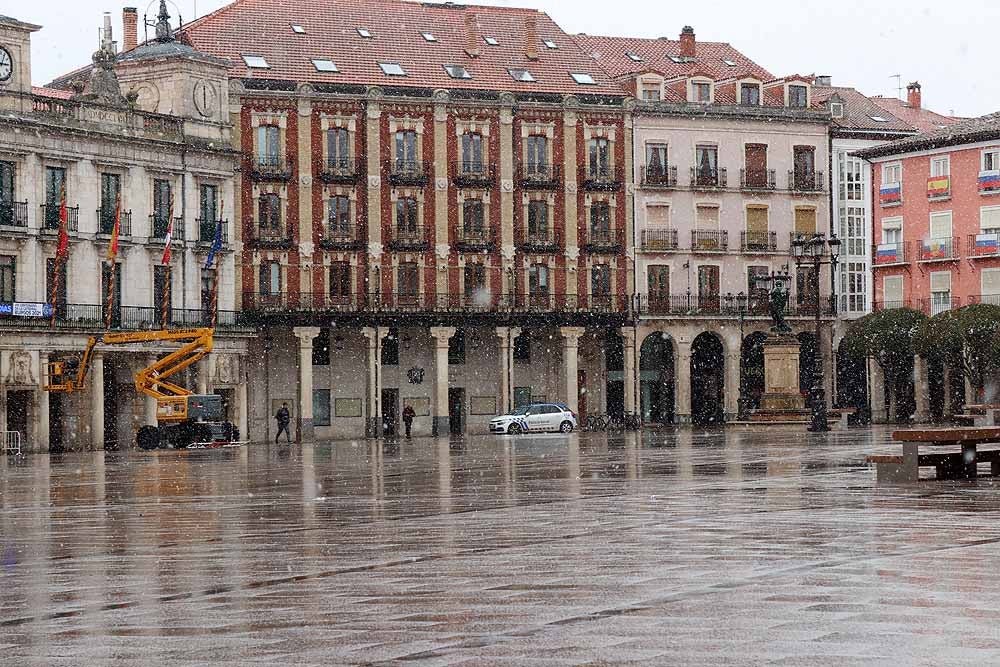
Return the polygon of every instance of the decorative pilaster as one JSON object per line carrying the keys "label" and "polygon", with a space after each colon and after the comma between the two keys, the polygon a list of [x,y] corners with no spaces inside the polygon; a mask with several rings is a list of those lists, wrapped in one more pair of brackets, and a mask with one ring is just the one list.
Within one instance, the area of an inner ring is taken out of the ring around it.
{"label": "decorative pilaster", "polygon": [[735,419],[738,412],[739,404],[740,370],[740,353],[728,353],[725,358],[725,375],[724,398],[725,420]]}
{"label": "decorative pilaster", "polygon": [[91,439],[92,447],[96,450],[104,449],[105,434],[104,429],[104,353],[94,352],[91,363]]}
{"label": "decorative pilaster", "polygon": [[675,366],[675,394],[676,398],[675,423],[682,424],[691,422],[691,380],[690,376],[691,358],[691,345],[687,342],[677,342],[677,362]]}
{"label": "decorative pilaster", "polygon": [[378,438],[382,436],[381,421],[381,406],[380,402],[381,386],[381,342],[388,334],[388,329],[381,327],[363,327],[362,332],[366,339],[367,346],[366,419],[366,438]]}
{"label": "decorative pilaster", "polygon": [[455,327],[431,327],[430,332],[435,341],[435,376],[433,418],[433,436],[446,435],[449,431],[448,371],[448,359],[449,341],[456,331]]}
{"label": "decorative pilaster", "polygon": [[563,367],[565,375],[565,402],[575,414],[579,414],[579,396],[578,355],[579,341],[586,330],[582,327],[561,327],[560,332],[563,338]]}
{"label": "decorative pilaster", "polygon": [[299,384],[297,417],[298,415],[298,427],[297,442],[308,442],[313,440],[313,367],[312,363],[313,341],[320,333],[320,327],[297,327],[293,329],[294,336],[299,339]]}
{"label": "decorative pilaster", "polygon": [[238,362],[238,382],[236,388],[236,392],[237,426],[240,432],[240,439],[246,441],[250,441],[249,426],[249,412],[247,366],[247,361],[245,356],[241,355]]}
{"label": "decorative pilaster", "polygon": [[623,327],[621,331],[623,342],[624,408],[626,412],[638,414],[639,410],[636,401],[636,367],[635,363],[636,333],[632,327]]}
{"label": "decorative pilaster", "polygon": [[[38,408],[36,420],[35,439],[33,450],[38,453],[44,453],[49,451],[50,447],[49,443],[50,439],[49,396],[49,392],[40,387],[36,391]],[[43,376],[48,366],[48,354],[43,352],[40,355],[40,366]]]}
{"label": "decorative pilaster", "polygon": [[914,421],[918,423],[925,423],[930,421],[929,396],[928,373],[927,360],[916,354],[913,361],[913,380],[915,404],[915,408]]}

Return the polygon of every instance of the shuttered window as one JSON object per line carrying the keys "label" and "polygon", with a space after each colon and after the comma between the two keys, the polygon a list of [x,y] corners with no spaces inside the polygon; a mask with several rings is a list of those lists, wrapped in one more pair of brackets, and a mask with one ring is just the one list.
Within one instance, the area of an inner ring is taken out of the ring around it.
{"label": "shuttered window", "polygon": [[698,206],[696,214],[696,225],[698,229],[706,229],[711,230],[718,229],[719,225],[719,210],[717,206]]}
{"label": "shuttered window", "polygon": [[898,303],[903,301],[903,276],[888,276],[884,278],[883,287],[883,301],[888,304],[893,303]]}
{"label": "shuttered window", "polygon": [[765,206],[748,206],[746,212],[746,228],[748,232],[753,232],[766,233],[768,230],[768,208]]}
{"label": "shuttered window", "polygon": [[816,208],[795,208],[795,230],[796,234],[807,235],[812,235],[817,232],[816,215]]}
{"label": "shuttered window", "polygon": [[946,292],[950,292],[951,286],[951,272],[934,272],[930,274],[930,288],[932,293]]}
{"label": "shuttered window", "polygon": [[649,225],[662,226],[669,226],[669,217],[670,207],[667,205],[649,205],[647,208],[647,222]]}
{"label": "shuttered window", "polygon": [[999,206],[981,208],[981,229],[986,230],[1000,230],[1000,206]]}
{"label": "shuttered window", "polygon": [[[1000,295],[1000,269],[983,269],[981,273],[981,291],[983,296],[993,296]],[[992,303],[996,303],[996,300],[984,300],[984,302]]]}
{"label": "shuttered window", "polygon": [[937,239],[950,239],[952,235],[952,216],[951,212],[931,213],[930,220],[930,238]]}

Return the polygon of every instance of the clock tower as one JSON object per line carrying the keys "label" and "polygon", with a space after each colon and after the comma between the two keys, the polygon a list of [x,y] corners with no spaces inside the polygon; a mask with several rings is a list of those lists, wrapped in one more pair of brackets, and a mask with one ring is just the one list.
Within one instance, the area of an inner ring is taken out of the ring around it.
{"label": "clock tower", "polygon": [[21,111],[31,106],[30,99],[19,97],[31,94],[30,41],[31,33],[38,31],[40,26],[19,21],[15,19],[0,15],[0,109]]}

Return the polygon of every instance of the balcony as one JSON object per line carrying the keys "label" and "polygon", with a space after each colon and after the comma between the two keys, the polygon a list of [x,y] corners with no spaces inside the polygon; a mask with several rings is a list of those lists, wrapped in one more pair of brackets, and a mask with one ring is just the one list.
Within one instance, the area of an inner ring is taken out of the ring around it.
{"label": "balcony", "polygon": [[701,190],[709,190],[727,187],[727,168],[704,168],[690,167],[690,181],[692,189]]}
{"label": "balcony", "polygon": [[358,226],[353,224],[343,224],[330,222],[324,227],[323,234],[319,242],[319,246],[325,250],[353,250],[360,249],[363,245],[363,241],[360,239]]}
{"label": "balcony", "polygon": [[353,185],[357,183],[362,172],[362,168],[361,161],[348,158],[328,157],[321,163],[319,171],[319,178],[322,182],[330,184]]}
{"label": "balcony", "polygon": [[[96,210],[96,214],[98,222],[98,235],[109,236],[113,233],[116,215],[116,209],[113,207],[103,207]],[[119,217],[119,238],[131,237],[132,233],[131,226],[131,211],[121,211]]]}
{"label": "balcony", "polygon": [[[767,317],[769,311],[768,304],[769,298],[767,294],[753,295],[742,300],[731,294],[711,294],[699,295],[695,293],[688,293],[680,295],[648,294],[636,296],[639,314],[654,315],[671,315],[740,317],[741,309],[744,317]],[[804,314],[791,309],[786,315],[793,316]]]}
{"label": "balcony", "polygon": [[1000,192],[1000,171],[989,171],[980,173],[977,180],[978,184],[978,190],[980,194],[987,195],[994,194]]}
{"label": "balcony", "polygon": [[741,190],[750,191],[772,191],[776,189],[776,169],[750,169],[742,168],[740,171],[740,186]]}
{"label": "balcony", "polygon": [[583,247],[585,251],[592,253],[617,253],[621,251],[623,246],[622,241],[623,235],[619,229],[607,227],[592,227],[586,229]]}
{"label": "balcony", "polygon": [[616,166],[592,164],[588,166],[581,166],[579,170],[579,180],[584,190],[589,191],[619,191],[624,183],[623,168]]}
{"label": "balcony", "polygon": [[417,161],[394,160],[386,162],[386,168],[389,184],[393,186],[399,186],[422,187],[426,186],[429,180],[430,167],[430,163],[426,161]]}
{"label": "balcony", "polygon": [[528,162],[518,164],[518,179],[523,190],[558,190],[561,185],[561,166],[555,165]]}
{"label": "balcony", "polygon": [[391,237],[388,242],[388,248],[391,250],[412,250],[421,251],[426,250],[430,247],[429,238],[429,229],[421,225],[398,227],[392,227],[391,233]]}
{"label": "balcony", "polygon": [[741,251],[747,253],[774,253],[778,251],[777,242],[777,233],[772,231],[743,231],[741,234]]}
{"label": "balcony", "polygon": [[[60,328],[104,330],[105,326],[105,306],[100,304],[57,303],[55,307],[56,314],[55,325]],[[113,329],[129,330],[158,329],[162,326],[163,312],[160,306],[119,306],[114,308],[111,320]],[[51,324],[51,305],[39,303],[33,305],[37,314],[32,316],[14,315],[9,311],[0,311],[0,327],[49,328]],[[203,327],[212,326],[212,314],[209,310],[170,308],[167,313],[167,323],[190,327]],[[241,320],[235,311],[217,311],[215,317],[215,328],[220,329],[243,328]]]}
{"label": "balcony", "polygon": [[728,250],[728,231],[722,230],[691,230],[691,248],[692,252],[724,252]]}
{"label": "balcony", "polygon": [[[60,225],[60,212],[61,208],[59,204],[43,204],[40,206],[41,210],[42,233],[54,233],[58,232]],[[78,232],[79,220],[79,206],[75,207],[67,207],[67,231],[73,233]]]}
{"label": "balcony", "polygon": [[874,245],[872,253],[875,267],[907,264],[912,260],[908,242],[899,242],[897,243],[885,243]]}
{"label": "balcony", "polygon": [[664,252],[675,251],[679,248],[678,241],[678,233],[676,229],[644,229],[641,234],[641,250],[649,252]]}
{"label": "balcony", "polygon": [[928,178],[927,185],[927,198],[932,201],[939,200],[945,200],[950,198],[951,194],[950,186],[951,182],[950,176],[945,175],[941,176],[932,176]]}
{"label": "balcony", "polygon": [[485,188],[490,188],[495,184],[496,178],[495,166],[491,164],[487,164],[483,162],[464,162],[461,161],[452,163],[453,182],[456,187]]}
{"label": "balcony", "polygon": [[457,230],[456,239],[456,248],[461,252],[482,252],[491,251],[495,245],[495,238],[492,230],[486,226],[468,225],[460,225]]}
{"label": "balcony", "polygon": [[[165,243],[168,224],[167,216],[158,214],[149,215],[149,227],[150,231],[149,240],[152,243]],[[185,237],[185,232],[183,218],[175,216],[171,230],[171,241],[183,241]]]}
{"label": "balcony", "polygon": [[918,302],[918,309],[926,315],[931,316],[957,309],[961,307],[961,299],[958,297],[952,297],[949,292],[940,294],[932,294],[932,297],[928,299],[920,299]]}
{"label": "balcony", "polygon": [[[251,230],[251,243],[260,248],[286,249],[292,247],[293,243],[292,235],[286,227],[269,223],[255,223]],[[208,232],[208,225],[202,226],[199,221],[199,231]],[[211,232],[211,236],[207,237],[214,240],[214,227]]]}
{"label": "balcony", "polygon": [[788,189],[794,192],[801,192],[806,193],[821,192],[825,191],[824,172],[815,170],[788,170]]}
{"label": "balcony", "polygon": [[967,297],[969,305],[979,304],[1000,305],[1000,294],[991,294],[989,295],[971,295]]}
{"label": "balcony", "polygon": [[967,255],[970,259],[996,257],[1000,255],[1000,229],[986,229],[977,234],[969,234],[967,242]]}
{"label": "balcony", "polygon": [[214,243],[217,228],[221,228],[221,234],[223,247],[229,244],[228,234],[228,220],[208,220],[199,218],[195,220],[198,230],[198,236],[197,243],[203,245],[210,245]]}
{"label": "balcony", "polygon": [[660,189],[673,188],[677,187],[678,175],[678,170],[676,166],[670,165],[647,165],[642,168],[641,173],[641,187],[651,189]]}
{"label": "balcony", "polygon": [[522,250],[526,252],[537,252],[546,253],[555,252],[559,250],[561,246],[561,239],[551,227],[538,228],[526,230],[519,230],[518,236],[516,240],[516,245]]}
{"label": "balcony", "polygon": [[23,202],[0,202],[0,227],[11,227],[25,229],[27,228],[27,218],[28,204],[26,200]]}
{"label": "balcony", "polygon": [[923,240],[920,244],[920,251],[917,259],[921,262],[943,261],[956,260],[960,258],[959,241],[958,237],[945,237],[941,238],[932,238]]}
{"label": "balcony", "polygon": [[287,156],[275,155],[255,155],[250,157],[251,163],[251,177],[257,181],[290,181],[293,176],[293,165],[291,160]]}

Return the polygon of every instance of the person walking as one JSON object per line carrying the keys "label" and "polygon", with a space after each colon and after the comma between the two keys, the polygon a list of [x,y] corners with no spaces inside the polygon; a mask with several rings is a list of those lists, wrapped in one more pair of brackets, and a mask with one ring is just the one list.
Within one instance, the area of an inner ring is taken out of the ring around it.
{"label": "person walking", "polygon": [[278,444],[281,433],[284,432],[286,436],[287,443],[291,444],[289,427],[290,421],[290,413],[287,402],[282,404],[282,406],[275,415],[275,418],[277,422],[278,429],[275,440],[275,444]]}
{"label": "person walking", "polygon": [[407,404],[402,413],[402,417],[405,428],[405,435],[407,439],[411,438],[411,431],[413,420],[416,416],[414,408],[411,405]]}

